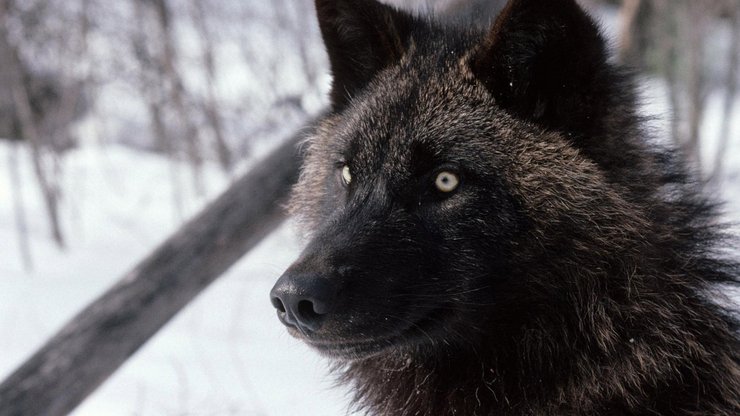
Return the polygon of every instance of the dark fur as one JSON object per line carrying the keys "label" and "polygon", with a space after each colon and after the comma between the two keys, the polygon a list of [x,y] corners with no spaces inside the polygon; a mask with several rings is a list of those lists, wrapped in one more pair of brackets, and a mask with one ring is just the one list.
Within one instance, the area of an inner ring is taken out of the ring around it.
{"label": "dark fur", "polygon": [[[609,61],[598,28],[573,0],[512,0],[487,33],[425,21],[368,0],[316,0],[319,20],[333,70],[332,111],[309,141],[302,177],[295,190],[293,205],[311,240],[301,257],[286,273],[300,292],[301,276],[316,276],[337,295],[316,331],[289,330],[326,354],[337,358],[337,370],[355,389],[357,406],[380,415],[740,415],[740,345],[736,318],[716,302],[722,288],[737,285],[738,265],[722,259],[719,249],[729,244],[717,229],[714,208],[697,191],[674,154],[648,144],[637,114],[631,77]],[[462,184],[449,196],[434,190],[434,175],[441,168],[459,173]],[[346,188],[341,182],[341,166],[351,165],[353,180]]]}

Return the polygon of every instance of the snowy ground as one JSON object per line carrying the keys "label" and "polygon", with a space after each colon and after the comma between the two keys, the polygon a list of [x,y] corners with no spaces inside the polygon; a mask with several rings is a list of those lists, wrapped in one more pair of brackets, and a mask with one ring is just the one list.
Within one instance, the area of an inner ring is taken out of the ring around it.
{"label": "snowy ground", "polygon": [[[332,382],[321,359],[287,334],[278,322],[268,299],[269,289],[294,256],[298,248],[290,227],[283,227],[228,272],[148,343],[114,376],[76,411],[76,415],[219,415],[228,414],[251,415],[320,415],[345,414],[345,403],[341,391],[330,389]],[[68,211],[64,222],[71,239],[69,248],[63,253],[53,247],[48,240],[44,214],[33,186],[24,186],[34,263],[33,273],[24,272],[18,253],[6,164],[10,149],[4,142],[0,147],[0,248],[3,260],[0,267],[0,379],[4,378],[73,315],[125,273],[178,225],[167,187],[167,164],[159,158],[115,146],[102,149],[85,149],[71,153],[67,159],[69,187],[78,193],[67,195]],[[213,168],[206,177],[214,193],[226,185],[226,180]],[[26,150],[21,150],[21,163],[24,184],[33,183]],[[192,202],[191,212],[200,203]]]}

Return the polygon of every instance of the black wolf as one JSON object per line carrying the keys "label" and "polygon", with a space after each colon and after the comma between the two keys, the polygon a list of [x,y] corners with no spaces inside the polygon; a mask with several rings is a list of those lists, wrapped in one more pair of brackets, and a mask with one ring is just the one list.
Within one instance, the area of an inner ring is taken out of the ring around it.
{"label": "black wolf", "polygon": [[275,285],[270,297],[288,331],[335,360],[342,378],[353,385],[358,407],[376,415],[740,415],[740,343],[735,315],[715,302],[718,287],[737,285],[738,266],[716,253],[728,243],[715,228],[714,208],[697,192],[678,157],[649,143],[643,131],[630,75],[610,61],[597,26],[574,0],[511,0],[488,30],[449,26],[412,16],[371,0],[316,0],[318,15],[333,74],[332,110],[309,140],[305,164],[291,205],[307,229],[308,247]]}

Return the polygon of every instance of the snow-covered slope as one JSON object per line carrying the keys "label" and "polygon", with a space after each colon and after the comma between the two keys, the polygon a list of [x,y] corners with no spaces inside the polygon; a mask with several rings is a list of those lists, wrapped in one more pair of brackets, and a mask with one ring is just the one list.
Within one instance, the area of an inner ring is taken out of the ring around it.
{"label": "snow-covered slope", "polygon": [[[121,415],[228,414],[251,415],[336,415],[345,413],[345,401],[341,390],[331,389],[332,381],[322,360],[306,347],[289,336],[278,322],[268,297],[270,287],[297,254],[298,244],[289,225],[283,227],[236,265],[168,325],[74,413],[78,415]],[[69,247],[63,252],[53,247],[47,235],[46,217],[35,189],[26,149],[18,150],[34,265],[31,273],[24,272],[17,249],[7,162],[12,150],[4,141],[0,144],[0,279],[0,380],[5,377],[78,311],[112,284],[178,226],[168,187],[168,162],[162,158],[116,146],[103,149],[92,147],[74,151],[66,157],[67,176],[63,222],[70,238]],[[227,182],[215,167],[208,167],[205,175],[210,195],[215,195]],[[190,197],[187,211],[192,212],[204,204],[206,200]]]}

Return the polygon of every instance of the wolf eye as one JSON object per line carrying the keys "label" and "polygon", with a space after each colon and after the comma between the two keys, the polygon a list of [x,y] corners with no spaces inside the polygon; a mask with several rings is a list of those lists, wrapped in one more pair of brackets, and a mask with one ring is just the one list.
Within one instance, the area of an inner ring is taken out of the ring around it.
{"label": "wolf eye", "polygon": [[443,171],[438,173],[435,180],[435,185],[438,190],[446,193],[451,192],[455,190],[459,184],[459,179],[457,175],[449,171]]}
{"label": "wolf eye", "polygon": [[352,177],[351,171],[349,165],[344,165],[342,168],[341,174],[342,180],[345,185],[349,185],[351,183]]}

